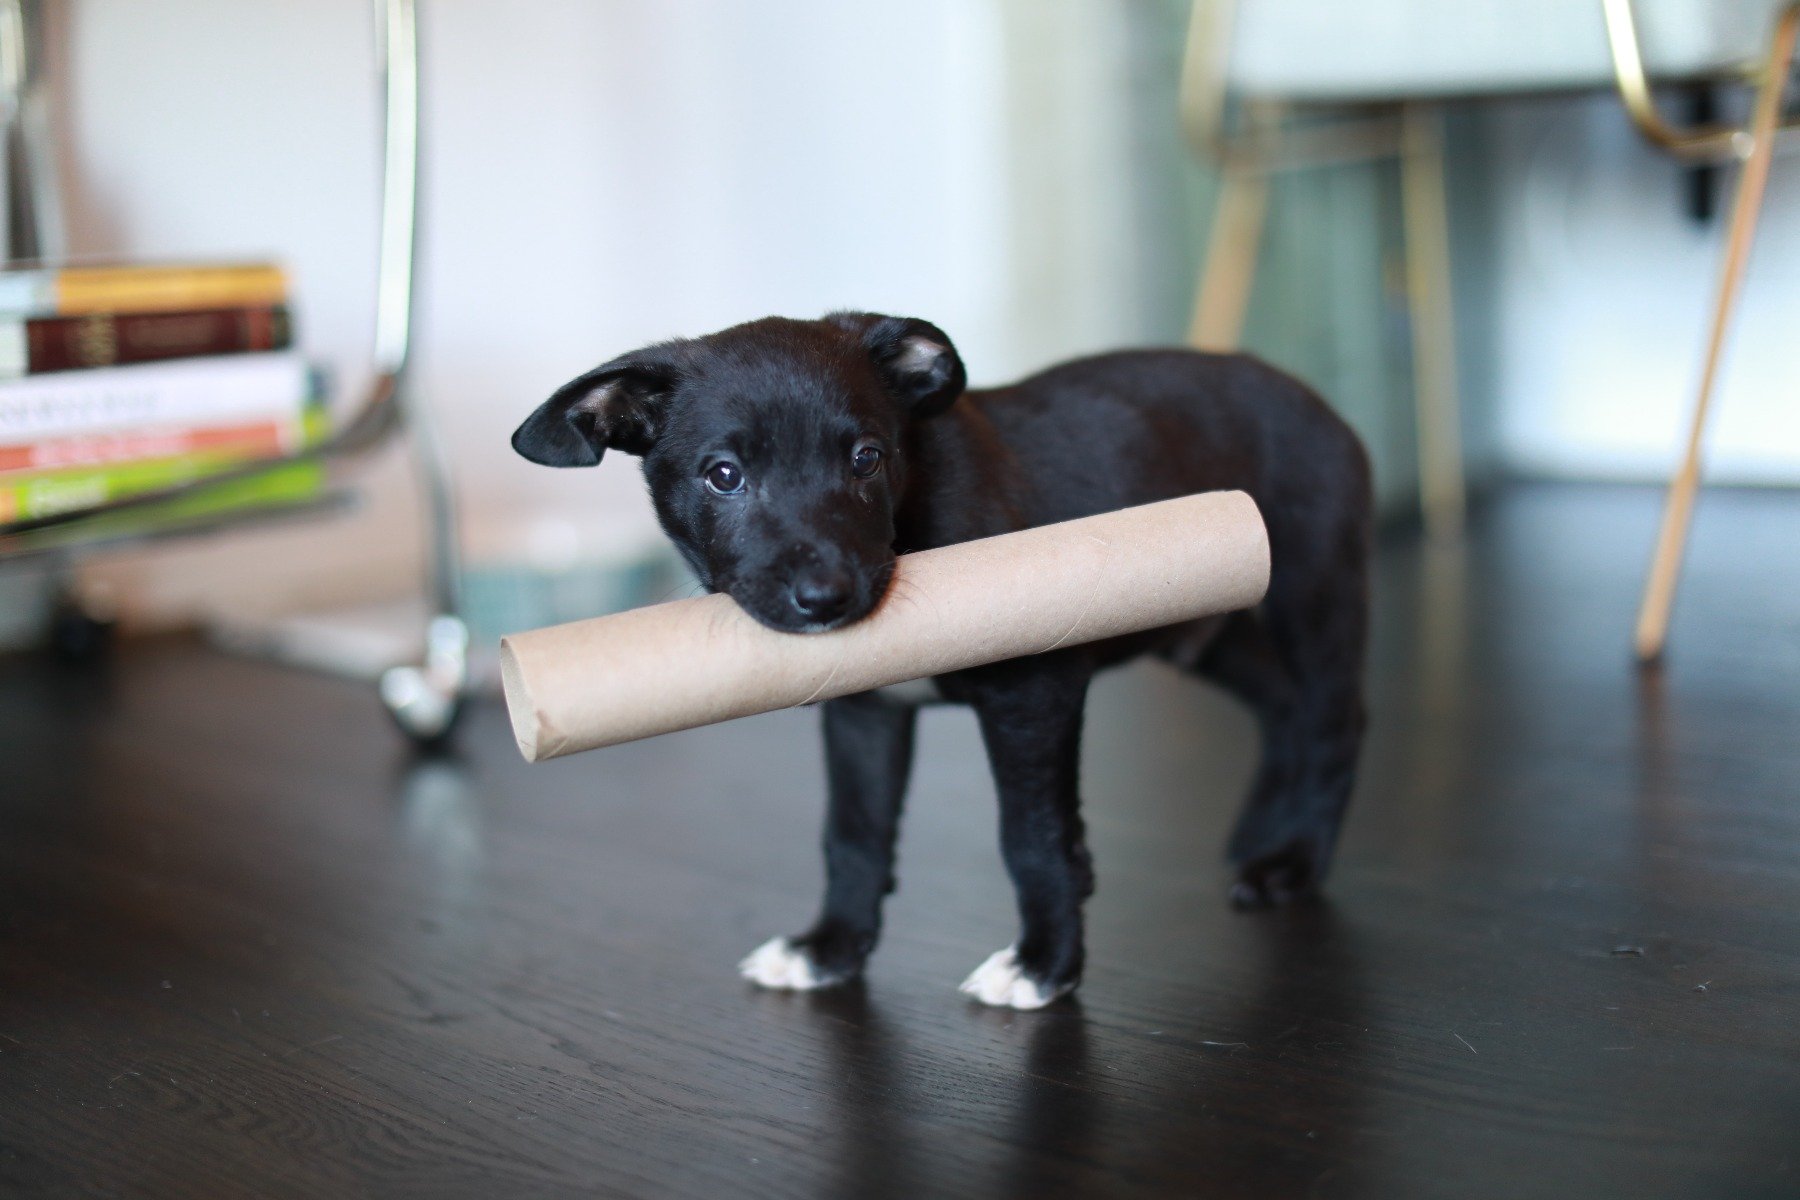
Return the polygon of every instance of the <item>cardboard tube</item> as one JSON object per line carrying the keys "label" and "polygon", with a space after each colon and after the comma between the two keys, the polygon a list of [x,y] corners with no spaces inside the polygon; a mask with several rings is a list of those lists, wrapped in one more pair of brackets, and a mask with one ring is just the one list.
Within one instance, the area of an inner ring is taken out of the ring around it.
{"label": "cardboard tube", "polygon": [[873,614],[850,626],[817,635],[776,632],[760,625],[720,593],[508,636],[501,641],[501,671],[512,724],[523,757],[532,762],[591,749],[1237,610],[1258,603],[1268,586],[1270,548],[1257,505],[1242,491],[1199,494],[899,557],[893,584]]}

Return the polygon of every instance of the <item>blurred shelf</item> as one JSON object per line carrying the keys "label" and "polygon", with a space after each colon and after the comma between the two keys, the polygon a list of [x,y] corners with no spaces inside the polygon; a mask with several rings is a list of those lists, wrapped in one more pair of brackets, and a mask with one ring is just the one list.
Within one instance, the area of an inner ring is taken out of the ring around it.
{"label": "blurred shelf", "polygon": [[114,549],[240,529],[281,525],[319,516],[346,513],[358,505],[357,493],[344,487],[297,500],[264,503],[251,507],[189,516],[167,515],[152,507],[83,522],[0,538],[0,561],[105,548]]}

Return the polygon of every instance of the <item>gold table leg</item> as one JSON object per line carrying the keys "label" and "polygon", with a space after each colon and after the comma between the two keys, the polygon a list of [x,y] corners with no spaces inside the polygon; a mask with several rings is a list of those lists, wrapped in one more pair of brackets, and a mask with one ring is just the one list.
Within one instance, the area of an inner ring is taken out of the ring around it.
{"label": "gold table leg", "polygon": [[1674,596],[1698,485],[1703,438],[1721,359],[1766,188],[1780,118],[1782,93],[1800,24],[1800,7],[1791,7],[1782,15],[1757,96],[1750,128],[1751,145],[1736,195],[1726,240],[1704,364],[1683,458],[1670,486],[1663,519],[1636,629],[1635,648],[1639,661],[1649,663],[1659,659],[1665,647]]}
{"label": "gold table leg", "polygon": [[1246,311],[1255,280],[1268,197],[1268,175],[1254,166],[1229,165],[1221,173],[1221,189],[1198,285],[1188,342],[1196,348],[1219,352],[1235,351],[1240,344]]}
{"label": "gold table leg", "polygon": [[1441,110],[1430,104],[1407,104],[1402,113],[1401,154],[1403,222],[1415,378],[1421,506],[1427,532],[1435,538],[1455,538],[1463,528],[1466,502],[1451,295],[1450,258]]}

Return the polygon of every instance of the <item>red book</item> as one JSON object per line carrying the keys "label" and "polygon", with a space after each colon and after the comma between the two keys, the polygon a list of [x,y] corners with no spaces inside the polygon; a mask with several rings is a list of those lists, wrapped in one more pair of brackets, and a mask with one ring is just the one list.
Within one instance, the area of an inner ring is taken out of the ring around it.
{"label": "red book", "polygon": [[299,441],[299,421],[269,420],[242,424],[195,428],[129,430],[68,437],[31,444],[0,446],[0,475],[18,472],[36,472],[109,465],[175,457],[202,452],[228,451],[246,458],[280,455]]}
{"label": "red book", "polygon": [[188,357],[209,356],[286,348],[290,342],[290,322],[285,306],[254,306],[249,307],[163,312],[126,312],[0,320],[0,379],[52,372]]}

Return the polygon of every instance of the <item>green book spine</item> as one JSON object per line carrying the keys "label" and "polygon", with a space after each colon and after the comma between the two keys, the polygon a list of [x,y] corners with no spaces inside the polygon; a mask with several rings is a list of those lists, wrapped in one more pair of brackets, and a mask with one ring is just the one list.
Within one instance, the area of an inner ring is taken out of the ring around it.
{"label": "green book spine", "polygon": [[[227,451],[204,451],[173,457],[95,467],[33,473],[0,480],[0,522],[26,520],[92,507],[147,492],[185,485],[247,462],[244,454]],[[324,468],[316,461],[288,465],[153,506],[141,513],[119,514],[132,522],[212,516],[242,507],[296,502],[314,497],[324,484]],[[303,438],[310,444],[324,434],[325,413],[315,404],[303,415]]]}

